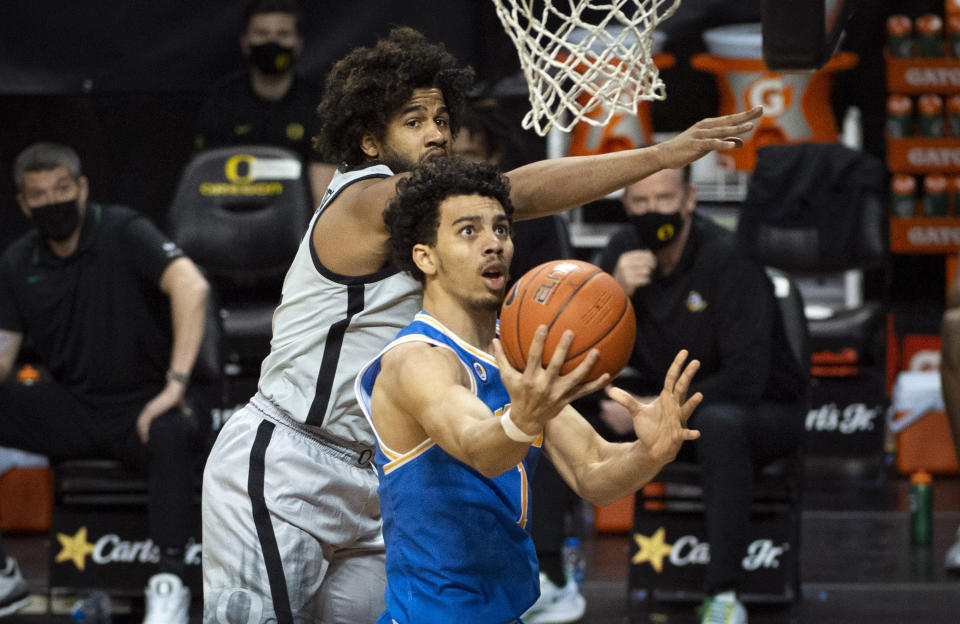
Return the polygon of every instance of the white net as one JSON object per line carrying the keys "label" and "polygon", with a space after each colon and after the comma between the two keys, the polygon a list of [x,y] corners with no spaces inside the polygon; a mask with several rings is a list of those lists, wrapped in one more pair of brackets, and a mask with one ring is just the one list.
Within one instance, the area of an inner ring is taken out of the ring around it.
{"label": "white net", "polygon": [[539,135],[546,135],[552,126],[567,133],[580,121],[604,127],[615,113],[635,114],[638,101],[665,99],[665,90],[652,56],[655,29],[659,23],[670,16],[680,4],[679,0],[494,0],[499,18],[518,51],[522,70],[528,85],[531,109],[523,119],[523,128],[534,128]]}

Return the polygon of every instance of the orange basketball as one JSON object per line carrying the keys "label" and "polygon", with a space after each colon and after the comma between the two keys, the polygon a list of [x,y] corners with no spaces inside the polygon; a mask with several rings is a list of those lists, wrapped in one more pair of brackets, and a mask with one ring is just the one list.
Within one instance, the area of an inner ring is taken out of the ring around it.
{"label": "orange basketball", "polygon": [[564,331],[570,328],[574,333],[574,339],[561,371],[564,375],[577,366],[594,347],[600,351],[600,358],[587,375],[586,381],[596,379],[606,372],[614,376],[627,364],[635,339],[635,317],[629,298],[613,277],[592,264],[577,260],[556,260],[538,266],[523,275],[508,292],[500,313],[500,339],[506,356],[511,365],[519,370],[524,370],[532,340],[538,326],[547,325],[548,331],[543,357],[543,365],[548,363]]}

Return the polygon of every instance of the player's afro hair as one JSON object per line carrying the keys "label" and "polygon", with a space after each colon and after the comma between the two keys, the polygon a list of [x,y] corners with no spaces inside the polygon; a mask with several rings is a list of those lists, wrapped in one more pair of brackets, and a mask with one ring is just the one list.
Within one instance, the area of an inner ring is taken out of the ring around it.
{"label": "player's afro hair", "polygon": [[361,149],[361,139],[366,133],[382,139],[385,134],[388,121],[412,95],[416,88],[440,88],[450,113],[450,124],[453,135],[457,133],[466,96],[473,83],[474,73],[471,68],[458,68],[455,58],[440,44],[431,43],[420,33],[410,27],[398,27],[372,47],[357,47],[333,66],[326,79],[323,96],[316,110],[321,122],[320,135],[314,138],[314,146],[328,163],[361,164],[367,158]]}
{"label": "player's afro hair", "polygon": [[512,219],[514,208],[510,198],[509,181],[494,165],[482,162],[469,162],[457,157],[449,156],[429,159],[416,166],[410,176],[400,179],[397,184],[397,193],[383,214],[385,226],[390,235],[388,245],[391,264],[396,268],[408,272],[423,283],[426,278],[412,260],[412,250],[415,244],[436,245],[440,215],[439,206],[447,197],[463,195],[477,195],[494,199],[502,205],[508,219]]}

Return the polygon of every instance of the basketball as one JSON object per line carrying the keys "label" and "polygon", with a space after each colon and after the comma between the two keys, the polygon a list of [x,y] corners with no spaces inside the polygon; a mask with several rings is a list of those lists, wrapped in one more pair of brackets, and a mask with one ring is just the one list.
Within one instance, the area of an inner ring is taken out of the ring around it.
{"label": "basketball", "polygon": [[500,340],[508,360],[514,368],[524,371],[530,346],[538,326],[547,325],[548,333],[544,347],[543,365],[548,363],[564,331],[571,328],[574,338],[560,373],[566,374],[582,362],[592,348],[597,348],[601,356],[583,381],[591,381],[606,373],[615,376],[627,363],[633,348],[636,330],[634,312],[628,297],[613,277],[592,264],[577,260],[556,260],[535,267],[522,276],[510,289],[501,307],[500,320]]}

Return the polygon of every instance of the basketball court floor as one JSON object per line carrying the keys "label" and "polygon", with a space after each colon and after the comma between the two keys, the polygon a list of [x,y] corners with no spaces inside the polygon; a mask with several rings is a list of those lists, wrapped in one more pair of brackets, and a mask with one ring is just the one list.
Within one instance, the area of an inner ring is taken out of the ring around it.
{"label": "basketball court floor", "polygon": [[[889,474],[863,462],[818,462],[808,466],[805,481],[801,552],[802,600],[788,607],[751,607],[751,624],[943,624],[960,622],[960,577],[947,574],[943,568],[943,557],[960,523],[960,477],[937,477],[934,486],[934,539],[931,547],[911,547],[909,541],[908,484],[906,478]],[[692,604],[630,612],[627,599],[628,534],[595,534],[587,542],[589,560],[584,591],[588,605],[583,624],[696,623]],[[8,553],[18,559],[35,598],[27,612],[4,619],[11,624],[70,623],[69,607],[77,597],[63,597],[54,601],[48,614],[46,569],[49,552],[45,534],[9,534],[5,536]],[[113,624],[132,624],[142,620],[142,603],[115,601]],[[194,600],[191,623],[201,622],[199,601]]]}

